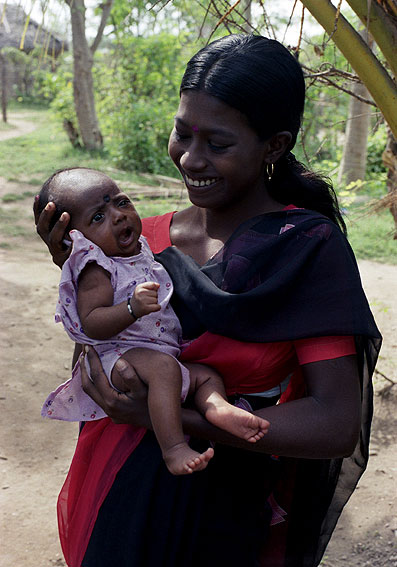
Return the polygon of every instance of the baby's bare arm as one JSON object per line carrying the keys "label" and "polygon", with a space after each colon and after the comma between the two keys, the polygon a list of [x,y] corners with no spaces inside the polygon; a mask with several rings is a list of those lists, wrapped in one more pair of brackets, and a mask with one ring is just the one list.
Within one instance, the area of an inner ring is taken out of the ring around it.
{"label": "baby's bare arm", "polygon": [[109,273],[95,263],[89,263],[82,272],[79,279],[77,298],[77,306],[80,319],[85,333],[90,337],[95,339],[104,340],[108,339],[119,333],[135,321],[129,313],[125,302],[117,305],[113,305],[113,297],[114,295]]}
{"label": "baby's bare arm", "polygon": [[84,331],[89,337],[100,340],[106,340],[118,334],[135,322],[137,318],[152,312],[160,310],[160,306],[157,301],[157,292],[159,284],[152,282],[145,282],[136,286],[131,302],[133,312],[136,318],[132,316],[128,310],[127,301],[113,306],[114,294],[109,273],[95,263],[89,263],[82,272],[79,279],[77,306],[80,318]]}

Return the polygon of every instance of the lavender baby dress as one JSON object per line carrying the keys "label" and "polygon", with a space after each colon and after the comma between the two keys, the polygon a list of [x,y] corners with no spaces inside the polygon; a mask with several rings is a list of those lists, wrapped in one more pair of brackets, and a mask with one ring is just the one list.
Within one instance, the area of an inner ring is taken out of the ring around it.
{"label": "lavender baby dress", "polygon": [[[144,237],[140,237],[141,249],[140,254],[129,257],[107,257],[99,247],[86,238],[77,229],[69,232],[72,242],[72,251],[62,270],[58,301],[55,318],[56,322],[62,322],[68,334],[76,343],[92,345],[100,357],[104,370],[110,381],[111,371],[118,358],[131,348],[138,347],[161,351],[176,358],[180,354],[181,328],[178,320],[169,302],[173,291],[172,281],[164,267],[153,259],[153,255]],[[147,281],[154,281],[160,284],[158,295],[158,302],[161,307],[160,311],[143,316],[117,335],[107,340],[95,340],[85,336],[77,311],[77,286],[80,273],[89,262],[95,262],[109,272],[114,292],[114,304],[121,303],[132,295],[137,284]],[[41,412],[43,417],[68,421],[89,421],[106,417],[105,412],[83,391],[81,383],[80,364],[78,360],[72,371],[72,378],[62,384],[47,397]],[[182,376],[182,385],[181,400],[185,400],[189,387],[189,371],[180,364]]]}

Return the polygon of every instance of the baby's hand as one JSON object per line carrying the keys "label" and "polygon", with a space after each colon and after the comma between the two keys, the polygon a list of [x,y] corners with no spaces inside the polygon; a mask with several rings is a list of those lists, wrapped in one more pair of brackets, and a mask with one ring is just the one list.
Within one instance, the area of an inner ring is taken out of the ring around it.
{"label": "baby's hand", "polygon": [[158,303],[158,291],[160,284],[153,282],[144,282],[136,286],[134,293],[130,301],[131,307],[136,317],[139,318],[153,312],[159,311],[161,307]]}

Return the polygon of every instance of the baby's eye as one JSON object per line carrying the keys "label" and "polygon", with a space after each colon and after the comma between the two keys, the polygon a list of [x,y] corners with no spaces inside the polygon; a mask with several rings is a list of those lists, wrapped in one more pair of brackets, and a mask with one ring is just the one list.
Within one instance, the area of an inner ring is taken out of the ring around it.
{"label": "baby's eye", "polygon": [[101,221],[104,217],[104,214],[102,212],[98,212],[94,214],[91,221],[93,223],[97,223]]}
{"label": "baby's eye", "polygon": [[119,201],[118,206],[122,207],[129,206],[131,203],[130,199],[126,198],[124,198]]}

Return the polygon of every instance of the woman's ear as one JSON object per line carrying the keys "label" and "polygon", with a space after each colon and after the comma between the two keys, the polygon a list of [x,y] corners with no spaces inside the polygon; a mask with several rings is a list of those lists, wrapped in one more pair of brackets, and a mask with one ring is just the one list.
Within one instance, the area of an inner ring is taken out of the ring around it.
{"label": "woman's ear", "polygon": [[283,131],[277,133],[267,140],[267,149],[266,153],[264,157],[264,162],[267,164],[273,163],[273,164],[277,162],[287,150],[291,142],[292,138],[292,134],[288,131]]}

